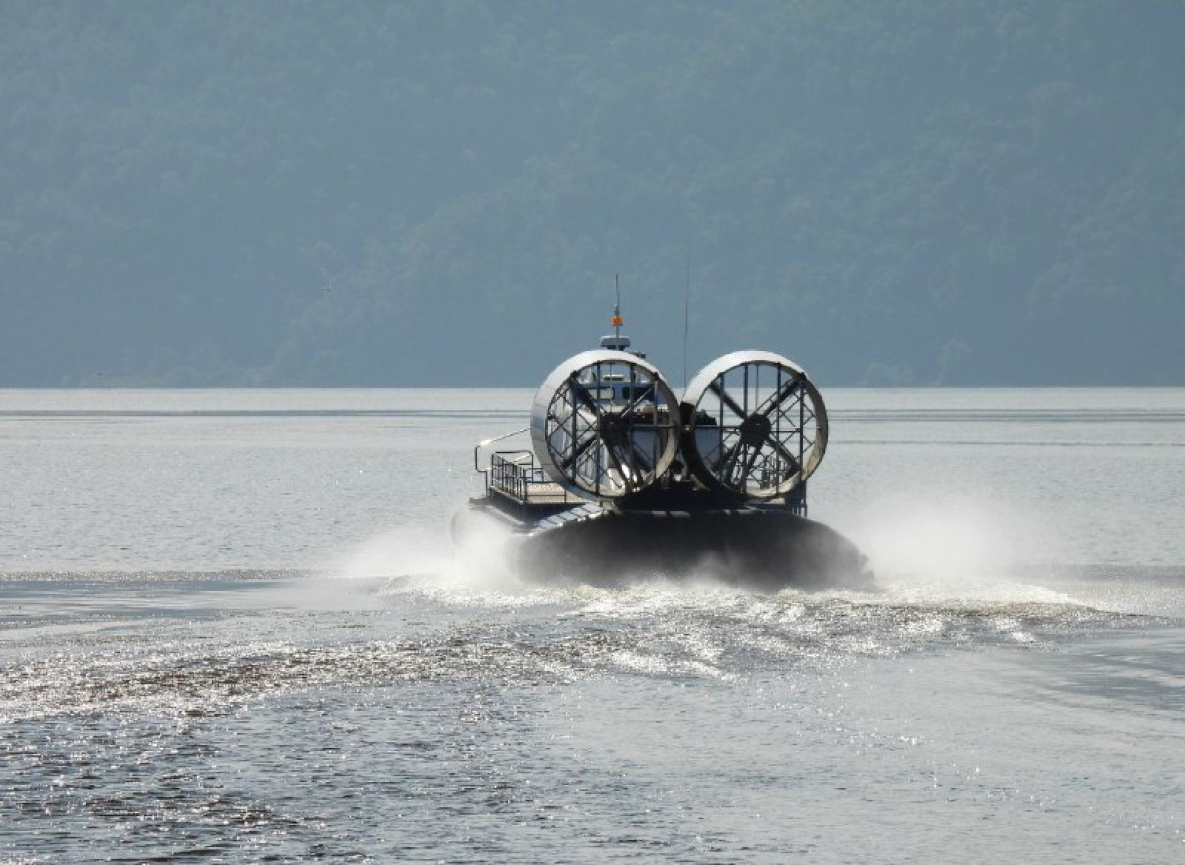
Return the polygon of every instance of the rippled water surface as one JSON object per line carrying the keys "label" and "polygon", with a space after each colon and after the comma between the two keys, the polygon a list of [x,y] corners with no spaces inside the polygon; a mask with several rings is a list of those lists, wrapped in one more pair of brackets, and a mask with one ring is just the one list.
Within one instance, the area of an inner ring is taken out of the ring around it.
{"label": "rippled water surface", "polygon": [[525,426],[530,391],[0,391],[0,738],[0,861],[461,861],[912,862],[916,861],[1171,862],[1185,856],[1185,508],[1185,391],[838,391],[828,392],[833,442],[811,489],[812,512],[867,550],[878,575],[875,591],[746,593],[696,577],[683,584],[643,580],[621,591],[524,584],[499,564],[496,547],[454,556],[446,531],[450,514],[476,491],[471,454],[476,440]]}

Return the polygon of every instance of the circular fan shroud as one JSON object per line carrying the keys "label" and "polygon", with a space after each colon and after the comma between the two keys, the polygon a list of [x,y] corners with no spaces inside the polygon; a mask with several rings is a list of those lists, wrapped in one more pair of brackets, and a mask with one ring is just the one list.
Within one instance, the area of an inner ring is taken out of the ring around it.
{"label": "circular fan shroud", "polygon": [[678,453],[681,425],[677,398],[656,368],[642,358],[626,352],[603,349],[585,352],[567,359],[552,372],[536,392],[532,412],[531,434],[534,451],[546,475],[569,491],[580,496],[604,500],[616,500],[647,488],[666,472]]}
{"label": "circular fan shroud", "polygon": [[748,499],[764,500],[786,495],[814,472],[822,460],[826,448],[828,429],[826,410],[821,395],[800,367],[782,355],[761,351],[740,351],[723,356],[704,367],[689,383],[681,408],[686,425],[683,451],[689,467],[703,485]]}

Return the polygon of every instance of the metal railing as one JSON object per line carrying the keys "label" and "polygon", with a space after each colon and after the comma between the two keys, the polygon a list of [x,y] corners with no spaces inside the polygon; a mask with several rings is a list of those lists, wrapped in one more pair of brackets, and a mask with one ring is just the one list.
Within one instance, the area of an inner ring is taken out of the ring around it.
{"label": "metal railing", "polygon": [[500,451],[491,455],[487,480],[487,489],[492,489],[523,503],[527,501],[532,480],[542,482],[542,473],[534,464],[533,454],[528,451]]}
{"label": "metal railing", "polygon": [[483,475],[486,495],[498,494],[525,508],[536,505],[575,505],[584,503],[583,499],[569,493],[559,484],[550,479],[536,462],[532,450],[522,449],[495,451],[489,454],[488,463],[482,466],[484,451],[492,444],[529,431],[524,429],[482,441],[474,448],[474,469]]}
{"label": "metal railing", "polygon": [[509,498],[522,505],[552,505],[577,504],[584,501],[570,494],[561,486],[549,478],[535,462],[533,453],[529,451],[500,451],[491,455],[490,464],[487,474],[487,491],[492,490]]}

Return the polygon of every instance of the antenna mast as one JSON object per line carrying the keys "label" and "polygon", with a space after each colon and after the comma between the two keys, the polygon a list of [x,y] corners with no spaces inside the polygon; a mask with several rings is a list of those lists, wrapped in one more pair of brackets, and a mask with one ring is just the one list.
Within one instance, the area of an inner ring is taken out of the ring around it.
{"label": "antenna mast", "polygon": [[615,273],[615,280],[616,298],[614,312],[611,322],[615,329],[615,338],[620,346],[620,331],[623,324],[623,319],[620,313],[620,291],[619,276]]}
{"label": "antenna mast", "polygon": [[689,326],[690,286],[691,285],[690,266],[690,246],[688,246],[686,254],[684,328],[683,337],[683,383],[685,391],[688,383],[687,370],[688,340]]}

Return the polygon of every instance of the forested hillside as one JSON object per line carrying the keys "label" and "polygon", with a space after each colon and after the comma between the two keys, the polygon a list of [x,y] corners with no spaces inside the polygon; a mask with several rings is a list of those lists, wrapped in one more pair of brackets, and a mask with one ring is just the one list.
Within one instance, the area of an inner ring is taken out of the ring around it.
{"label": "forested hillside", "polygon": [[733,348],[769,348],[800,360],[822,384],[1185,384],[1185,2],[1060,0],[686,3],[658,2],[187,3],[5,1],[0,14],[0,385],[534,385],[562,356],[592,345],[607,328],[618,273],[630,332],[677,385],[682,382],[685,293],[690,295],[690,366]]}

